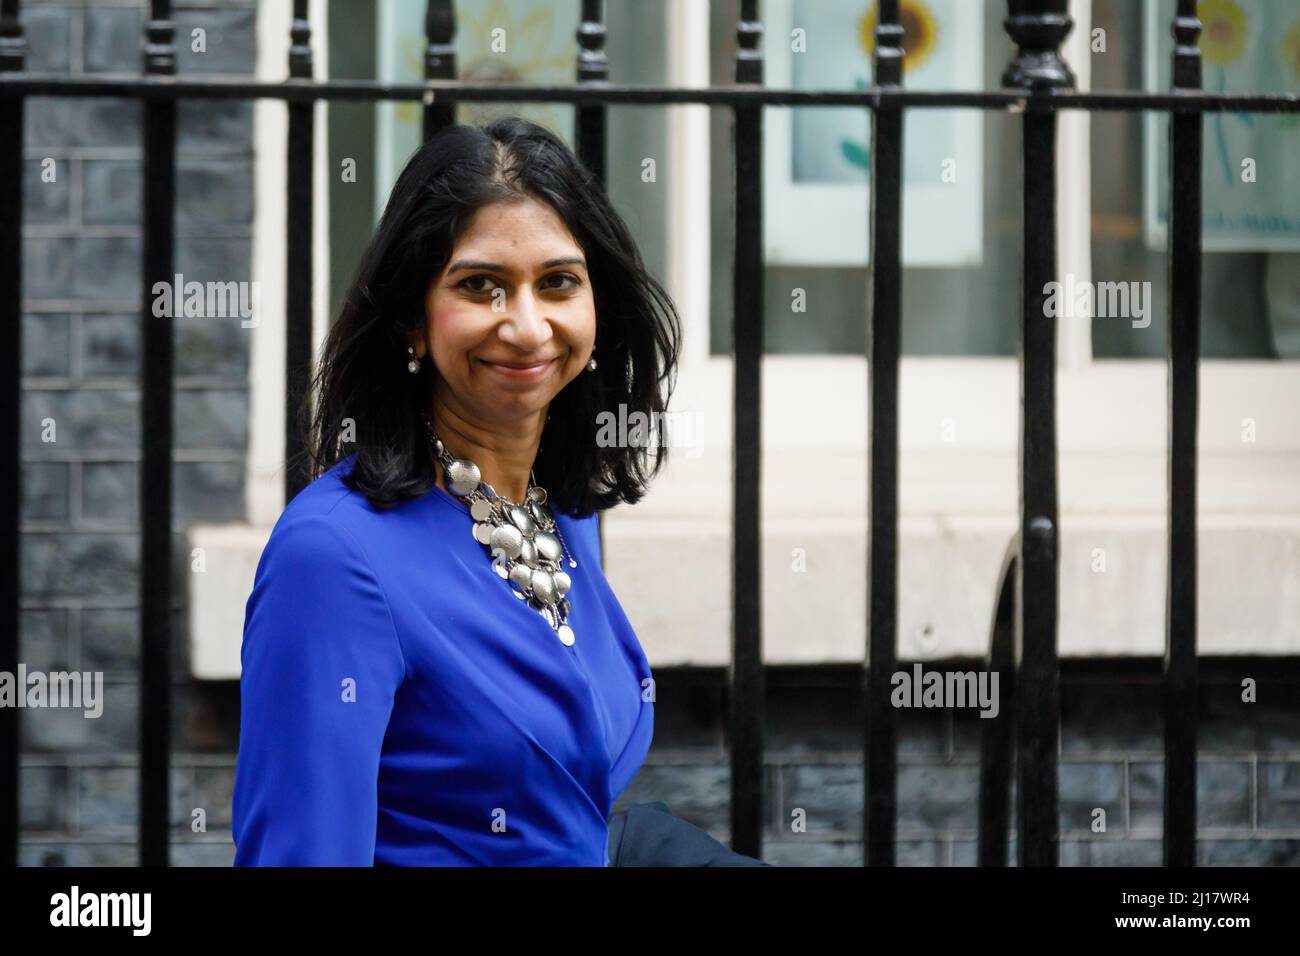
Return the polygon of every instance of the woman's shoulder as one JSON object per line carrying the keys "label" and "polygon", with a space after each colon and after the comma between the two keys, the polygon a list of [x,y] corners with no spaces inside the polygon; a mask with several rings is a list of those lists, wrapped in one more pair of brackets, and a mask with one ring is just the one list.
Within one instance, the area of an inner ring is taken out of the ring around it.
{"label": "woman's shoulder", "polygon": [[357,539],[364,535],[362,527],[367,513],[373,510],[363,494],[349,487],[343,480],[351,470],[352,456],[348,456],[333,465],[302,489],[285,507],[271,531],[266,551],[293,551],[296,557],[321,559],[333,554],[353,550]]}
{"label": "woman's shoulder", "polygon": [[349,455],[335,463],[299,491],[288,504],[282,513],[281,518],[290,520],[310,514],[330,514],[351,497],[359,497],[359,493],[348,487],[344,480],[351,471],[353,456]]}
{"label": "woman's shoulder", "polygon": [[364,493],[350,486],[345,480],[351,473],[354,457],[350,455],[332,465],[300,491],[284,509],[277,524],[291,525],[308,517],[328,517],[340,526],[355,531],[361,526],[378,519],[389,519],[402,513],[414,501],[409,501],[390,508],[375,507]]}
{"label": "woman's shoulder", "polygon": [[563,533],[576,536],[582,543],[583,550],[594,556],[598,564],[601,558],[600,523],[602,511],[593,511],[580,517],[576,517],[556,509],[553,513]]}

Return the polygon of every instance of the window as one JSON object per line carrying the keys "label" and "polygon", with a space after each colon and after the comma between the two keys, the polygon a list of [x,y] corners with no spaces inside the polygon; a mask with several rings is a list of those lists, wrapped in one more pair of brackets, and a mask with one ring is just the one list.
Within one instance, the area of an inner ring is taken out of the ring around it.
{"label": "window", "polygon": [[[1165,258],[1145,245],[1142,119],[1064,110],[1058,121],[1058,273],[1086,279],[1151,282],[1149,328],[1107,318],[1057,319],[1060,542],[1061,654],[1160,654],[1164,641],[1166,473]],[[980,261],[904,268],[903,356],[900,371],[899,654],[919,659],[983,654],[986,648],[1002,554],[1018,523],[1020,128],[1018,116],[981,111]],[[699,106],[609,109],[610,191],[655,273],[663,277],[682,314],[685,350],[672,410],[694,416],[696,447],[670,452],[668,468],[637,507],[616,509],[605,518],[607,573],[655,664],[725,665],[730,659],[732,165],[730,111]],[[867,475],[866,269],[773,264],[767,268],[763,416],[764,653],[770,662],[860,661],[865,643],[865,555]],[[1210,250],[1205,258],[1198,474],[1201,653],[1294,653],[1299,636],[1281,579],[1300,579],[1300,369],[1295,252]],[[665,0],[661,3],[606,5],[612,80],[690,85],[732,82],[739,0]],[[366,157],[382,127],[370,106],[333,105],[318,197],[328,191],[333,315],[386,189],[374,169],[346,187],[336,181],[340,156]],[[1146,64],[1143,6],[1123,0],[1071,0],[1075,25],[1063,51],[1082,89],[1138,88]],[[382,19],[335,0],[329,39],[330,75],[372,76],[384,57]],[[272,418],[255,428],[250,450],[250,516],[265,527],[234,549],[255,558],[278,509],[281,426]],[[959,0],[983,21],[980,87],[996,88],[1013,48],[1002,27],[1003,3]],[[255,413],[278,408],[283,353],[258,358],[260,340],[275,345],[275,322],[265,321],[254,344]],[[274,240],[254,258],[263,270],[281,270],[283,217],[270,194],[254,233]],[[283,162],[283,129],[257,120],[258,166]],[[259,7],[259,29],[278,39],[288,33],[287,15]],[[1295,183],[1262,169],[1260,186],[1293,197]],[[458,42],[470,44],[477,3],[466,2]],[[785,42],[770,26],[778,0],[765,0],[766,43]],[[285,75],[281,53],[258,71],[268,79]],[[1107,52],[1089,50],[1093,25],[1106,30]],[[793,288],[806,289],[809,312],[790,310]],[[1168,85],[1168,56],[1154,58],[1160,86]],[[780,228],[817,229],[820,223],[791,219]],[[264,301],[281,301],[274,283],[264,280]],[[1098,548],[1108,555],[1108,573],[1095,571]],[[401,157],[397,138],[379,148]]]}

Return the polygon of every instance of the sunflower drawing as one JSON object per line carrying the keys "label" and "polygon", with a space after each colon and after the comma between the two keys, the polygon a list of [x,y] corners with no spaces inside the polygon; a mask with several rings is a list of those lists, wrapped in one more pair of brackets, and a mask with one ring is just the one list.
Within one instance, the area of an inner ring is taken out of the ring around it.
{"label": "sunflower drawing", "polygon": [[[903,29],[903,70],[905,74],[916,68],[933,53],[938,43],[938,23],[932,12],[921,0],[900,0],[899,21]],[[873,3],[860,22],[859,33],[860,44],[870,62],[874,53],[874,36],[878,15],[878,4]],[[866,144],[848,139],[840,139],[839,146],[842,157],[853,166],[865,170],[869,168],[869,152]],[[864,77],[855,79],[855,89],[866,89],[868,85]]]}
{"label": "sunflower drawing", "polygon": [[[938,21],[922,0],[900,0],[899,20],[903,30],[902,44],[904,52],[903,71],[907,73],[916,68],[931,55],[938,43]],[[878,4],[873,3],[861,20],[859,33],[861,45],[870,61],[874,53],[874,35],[878,17]]]}
{"label": "sunflower drawing", "polygon": [[[1246,14],[1235,0],[1198,0],[1197,14],[1203,26],[1199,44],[1205,62],[1218,67],[1218,92],[1225,92],[1227,88],[1227,68],[1244,55],[1247,46],[1249,21]],[[1224,114],[1216,113],[1213,118],[1214,138],[1221,171],[1225,183],[1230,184],[1234,182],[1234,171],[1226,139]],[[1253,116],[1239,112],[1235,117],[1247,126],[1253,126]]]}
{"label": "sunflower drawing", "polygon": [[[566,48],[570,35],[558,29],[556,15],[552,9],[533,4],[521,9],[504,0],[492,1],[460,10],[457,34],[457,78],[468,82],[499,83],[547,82],[560,83],[571,80],[574,67],[573,54]],[[488,102],[461,103],[458,107],[458,122],[481,125],[501,115],[518,112],[555,129],[563,128],[564,112],[553,104],[514,104]],[[416,36],[399,39],[399,55],[409,76],[422,78],[425,40]],[[406,102],[396,107],[397,122],[420,125],[423,107],[420,103]],[[493,32],[508,42],[507,52],[492,52]]]}
{"label": "sunflower drawing", "polygon": [[1225,68],[1241,57],[1246,47],[1247,16],[1235,0],[1199,0],[1197,12],[1203,27],[1199,46],[1206,61]]}
{"label": "sunflower drawing", "polygon": [[1296,78],[1300,80],[1300,19],[1297,19],[1288,29],[1285,33],[1282,40],[1282,58],[1286,67]]}

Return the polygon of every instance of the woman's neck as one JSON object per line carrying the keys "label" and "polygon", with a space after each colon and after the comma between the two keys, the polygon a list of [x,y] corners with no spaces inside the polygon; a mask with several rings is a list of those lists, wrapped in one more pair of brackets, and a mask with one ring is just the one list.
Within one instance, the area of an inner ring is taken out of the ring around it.
{"label": "woman's neck", "polygon": [[[528,489],[530,476],[540,443],[541,423],[545,421],[545,411],[538,414],[536,423],[524,421],[508,429],[496,428],[491,430],[473,425],[442,409],[435,409],[431,419],[435,432],[452,458],[466,458],[478,467],[481,480],[492,486],[497,494],[513,502],[522,502]],[[437,485],[450,494],[443,473],[443,467],[435,468]]]}

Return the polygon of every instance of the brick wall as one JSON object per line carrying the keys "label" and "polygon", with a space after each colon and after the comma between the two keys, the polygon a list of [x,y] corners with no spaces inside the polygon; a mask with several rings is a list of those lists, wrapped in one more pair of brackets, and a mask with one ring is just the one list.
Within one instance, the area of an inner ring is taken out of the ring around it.
{"label": "brick wall", "polygon": [[[1157,661],[1136,661],[1100,671],[1064,664],[1059,782],[1060,860],[1063,866],[1162,866],[1163,711]],[[1198,865],[1300,865],[1300,682],[1269,661],[1253,660],[1221,667],[1205,661],[1198,738]],[[765,752],[763,860],[781,866],[860,866],[862,862],[863,713],[856,667],[769,668]],[[981,718],[973,710],[899,709],[897,863],[906,866],[976,866]],[[723,676],[719,671],[656,670],[656,727],[651,755],[617,805],[664,800],[674,812],[727,842],[729,780]],[[1258,682],[1258,701],[1244,704],[1239,680],[1248,675]],[[1105,810],[1106,832],[1091,832],[1095,807]],[[792,832],[798,810],[806,821],[806,832]],[[1016,854],[1013,812],[1008,860]]]}
{"label": "brick wall", "polygon": [[[139,532],[137,503],[140,436],[141,107],[130,99],[35,99],[26,109],[22,456],[23,462],[21,659],[32,670],[104,671],[106,703],[101,718],[87,719],[80,710],[30,709],[22,711],[22,863],[27,864],[132,864],[137,861]],[[244,460],[247,442],[249,330],[230,318],[177,318],[176,323],[175,467],[176,585],[182,601],[189,568],[179,531],[187,521],[243,519]],[[252,109],[249,103],[188,101],[179,105],[176,268],[188,281],[245,281],[250,278],[252,201]],[[229,801],[238,736],[238,688],[233,685],[202,685],[188,681],[184,615],[177,610],[173,798],[177,864],[229,862]],[[30,70],[78,74],[141,71],[142,2],[27,2],[22,8]],[[254,65],[254,10],[252,2],[192,3],[176,3],[178,73],[250,73]],[[208,833],[191,832],[191,810],[206,809]],[[191,30],[205,29],[207,52],[193,52]],[[55,420],[54,442],[43,441],[42,419]],[[55,181],[41,177],[45,158],[54,159]]]}

